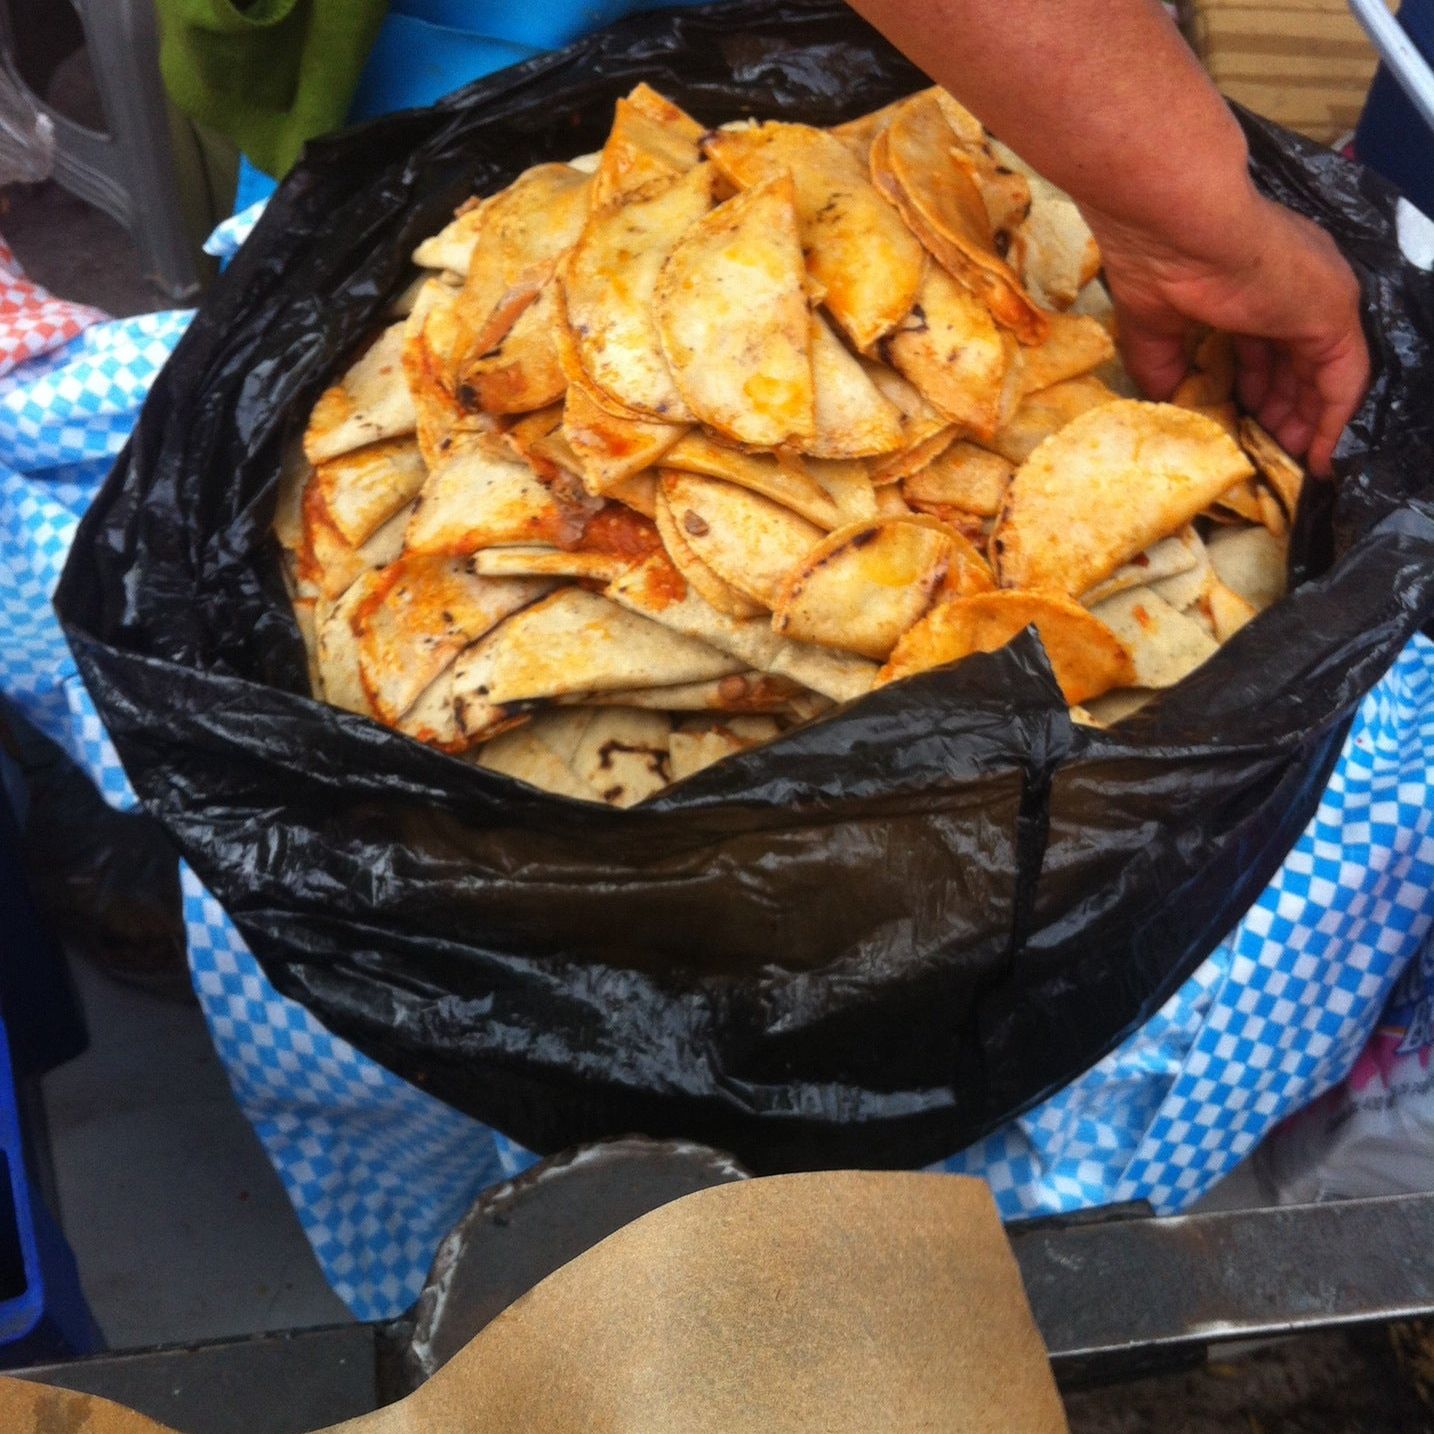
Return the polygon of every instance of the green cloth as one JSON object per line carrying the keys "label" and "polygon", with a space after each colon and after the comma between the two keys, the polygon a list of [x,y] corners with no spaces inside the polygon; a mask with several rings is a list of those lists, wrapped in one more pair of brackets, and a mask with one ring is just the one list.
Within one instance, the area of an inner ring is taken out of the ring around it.
{"label": "green cloth", "polygon": [[256,167],[277,178],[290,169],[306,140],[342,126],[361,72],[387,9],[387,0],[185,0],[155,0],[161,39],[160,61],[164,82],[176,105],[195,120],[230,138]]}

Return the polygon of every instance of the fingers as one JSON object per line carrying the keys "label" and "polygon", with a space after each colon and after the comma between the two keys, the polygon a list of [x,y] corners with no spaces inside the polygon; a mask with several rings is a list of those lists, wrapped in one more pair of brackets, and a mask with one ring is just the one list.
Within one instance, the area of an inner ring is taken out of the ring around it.
{"label": "fingers", "polygon": [[1327,479],[1331,473],[1331,462],[1334,448],[1344,427],[1343,423],[1332,426],[1329,420],[1320,424],[1312,438],[1306,454],[1306,465],[1315,476]]}
{"label": "fingers", "polygon": [[1258,413],[1269,393],[1273,355],[1269,344],[1262,339],[1237,335],[1233,340],[1237,365],[1236,389],[1241,405],[1249,413]]}
{"label": "fingers", "polygon": [[1254,410],[1257,419],[1265,429],[1278,438],[1280,432],[1296,414],[1299,387],[1289,353],[1281,347],[1272,351],[1267,389],[1263,400]]}
{"label": "fingers", "polygon": [[1294,457],[1305,454],[1316,429],[1319,413],[1319,400],[1312,390],[1305,389],[1301,391],[1296,408],[1282,424],[1270,431],[1283,448]]}
{"label": "fingers", "polygon": [[1358,407],[1369,381],[1370,368],[1368,352],[1361,332],[1357,328],[1336,352],[1324,362],[1317,375],[1315,386],[1320,398],[1320,407],[1308,448],[1307,462],[1312,471],[1321,476],[1328,476],[1333,451],[1341,433]]}
{"label": "fingers", "polygon": [[1291,456],[1304,457],[1308,468],[1318,476],[1329,476],[1333,451],[1341,433],[1360,402],[1369,380],[1369,359],[1359,319],[1359,290],[1351,272],[1342,268],[1340,282],[1330,284],[1329,306],[1313,329],[1274,341],[1237,339],[1236,350],[1241,368],[1236,384],[1242,403]]}
{"label": "fingers", "polygon": [[1249,369],[1242,369],[1238,384],[1242,403],[1291,456],[1305,456],[1308,467],[1318,476],[1328,476],[1333,450],[1343,429],[1355,411],[1369,379],[1369,362],[1362,336],[1349,334],[1332,351],[1311,353],[1303,346],[1274,347],[1259,357],[1252,354]]}
{"label": "fingers", "polygon": [[1184,328],[1152,327],[1122,313],[1119,318],[1120,349],[1128,371],[1143,391],[1152,399],[1167,399],[1186,375],[1188,365],[1183,342]]}
{"label": "fingers", "polygon": [[1300,451],[1305,451],[1307,466],[1320,477],[1329,475],[1332,454],[1340,435],[1357,408],[1368,385],[1370,373],[1369,357],[1361,323],[1361,294],[1358,281],[1326,235],[1318,235],[1325,251],[1328,276],[1323,303],[1316,308],[1320,320],[1314,332],[1291,338],[1288,347],[1301,392],[1300,411],[1308,423],[1308,432],[1291,435],[1305,440]]}
{"label": "fingers", "polygon": [[1308,221],[1271,202],[1258,201],[1255,223],[1232,259],[1229,250],[1172,255],[1167,246],[1151,248],[1119,227],[1101,236],[1105,278],[1115,304],[1121,351],[1130,374],[1150,398],[1169,399],[1187,372],[1186,336],[1192,325],[1207,326],[1234,335],[1238,402],[1293,456],[1304,456],[1312,472],[1327,475],[1337,439],[1360,401],[1370,373],[1361,325],[1359,281],[1330,238]]}
{"label": "fingers", "polygon": [[[1328,476],[1333,448],[1358,403],[1368,380],[1368,356],[1357,329],[1344,331],[1335,351],[1323,354],[1312,343],[1286,343],[1239,335],[1234,340],[1237,363],[1236,390],[1241,404],[1292,457],[1306,456],[1308,466],[1317,476]],[[1182,336],[1163,326],[1126,319],[1121,330],[1123,354],[1127,367],[1144,392],[1156,399],[1168,398],[1185,375],[1188,367]]]}

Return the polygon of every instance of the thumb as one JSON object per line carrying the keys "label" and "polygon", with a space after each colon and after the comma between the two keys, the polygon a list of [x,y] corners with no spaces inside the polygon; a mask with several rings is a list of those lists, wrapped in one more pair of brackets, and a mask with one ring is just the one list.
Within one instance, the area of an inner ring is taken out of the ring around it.
{"label": "thumb", "polygon": [[1118,331],[1119,345],[1126,367],[1144,393],[1155,399],[1167,399],[1185,376],[1189,367],[1184,345],[1185,326],[1151,325],[1127,314],[1121,314]]}

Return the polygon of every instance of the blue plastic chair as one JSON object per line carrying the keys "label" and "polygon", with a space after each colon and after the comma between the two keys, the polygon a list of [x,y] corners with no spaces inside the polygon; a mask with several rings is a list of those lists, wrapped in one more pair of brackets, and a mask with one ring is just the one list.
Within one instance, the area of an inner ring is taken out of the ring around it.
{"label": "blue plastic chair", "polygon": [[86,1304],[72,1253],[28,1179],[15,1088],[4,1024],[0,1021],[0,1368],[21,1366],[94,1353],[103,1348],[103,1340]]}
{"label": "blue plastic chair", "polygon": [[84,1297],[73,1255],[35,1188],[28,1165],[18,1094],[19,1075],[36,1076],[78,1053],[86,1044],[84,1028],[62,973],[59,954],[33,907],[20,863],[20,832],[11,803],[8,759],[0,751],[0,1367],[12,1367],[97,1352],[105,1346]]}

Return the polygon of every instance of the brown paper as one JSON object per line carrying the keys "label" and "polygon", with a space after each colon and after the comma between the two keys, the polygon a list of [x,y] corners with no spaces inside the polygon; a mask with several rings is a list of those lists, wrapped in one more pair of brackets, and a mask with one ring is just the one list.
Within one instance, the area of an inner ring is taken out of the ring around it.
{"label": "brown paper", "polygon": [[[639,1219],[560,1269],[508,1308],[429,1381],[401,1403],[335,1427],[328,1434],[642,1434],[646,1431],[725,1434],[911,1434],[1062,1434],[1068,1427],[1016,1267],[985,1184],[944,1175],[844,1172],[784,1176],[705,1189]],[[161,1427],[101,1400],[0,1380],[0,1427],[12,1434],[51,1434],[83,1427],[85,1434],[152,1434]],[[89,1423],[74,1422],[88,1405]]]}

